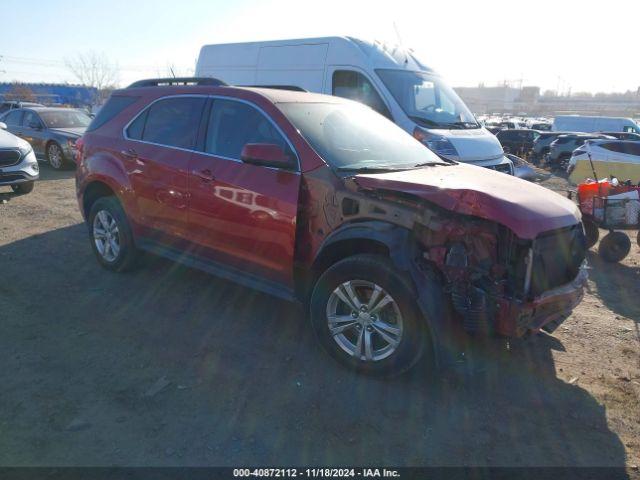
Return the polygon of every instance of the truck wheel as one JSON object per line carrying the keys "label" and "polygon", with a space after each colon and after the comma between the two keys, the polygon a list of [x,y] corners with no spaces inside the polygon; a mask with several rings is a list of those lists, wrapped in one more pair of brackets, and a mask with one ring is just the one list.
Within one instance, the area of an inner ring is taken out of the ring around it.
{"label": "truck wheel", "polygon": [[121,272],[131,269],[139,255],[134,243],[132,232],[123,209],[116,197],[102,197],[97,200],[91,208],[88,220],[89,232],[92,248],[100,264],[105,268],[114,271]]}
{"label": "truck wheel", "polygon": [[31,181],[32,182],[28,182],[12,185],[11,186],[12,190],[17,194],[21,195],[30,193],[34,188],[34,186],[35,182]]}
{"label": "truck wheel", "polygon": [[585,232],[587,244],[587,248],[593,247],[597,242],[599,238],[599,229],[597,225],[591,220],[587,218],[583,218],[583,224]]}
{"label": "truck wheel", "polygon": [[405,275],[399,272],[385,256],[363,254],[347,258],[335,264],[322,274],[313,290],[310,307],[312,326],[320,343],[328,353],[341,363],[360,372],[377,375],[395,375],[406,371],[418,361],[427,345],[427,328],[414,299],[415,295]]}
{"label": "truck wheel", "polygon": [[631,246],[631,242],[628,236],[622,232],[611,232],[604,237],[600,242],[598,253],[606,262],[615,263],[624,259],[629,253]]}

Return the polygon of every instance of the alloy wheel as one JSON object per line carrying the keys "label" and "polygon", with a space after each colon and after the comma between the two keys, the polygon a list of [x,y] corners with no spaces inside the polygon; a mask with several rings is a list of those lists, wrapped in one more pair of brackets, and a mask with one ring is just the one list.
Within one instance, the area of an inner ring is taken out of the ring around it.
{"label": "alloy wheel", "polygon": [[60,148],[57,144],[53,143],[48,147],[48,159],[50,164],[53,168],[57,169],[61,168],[62,164],[62,152]]}
{"label": "alloy wheel", "polygon": [[331,294],[328,300],[326,311],[329,333],[341,349],[351,356],[367,362],[376,362],[388,357],[395,352],[401,341],[403,332],[402,316],[395,300],[380,286],[372,282],[361,280],[352,280],[340,284]]}
{"label": "alloy wheel", "polygon": [[106,210],[100,210],[95,216],[93,222],[93,237],[96,248],[100,256],[107,262],[112,263],[119,257],[121,247],[120,240],[120,235],[117,223],[111,214]]}

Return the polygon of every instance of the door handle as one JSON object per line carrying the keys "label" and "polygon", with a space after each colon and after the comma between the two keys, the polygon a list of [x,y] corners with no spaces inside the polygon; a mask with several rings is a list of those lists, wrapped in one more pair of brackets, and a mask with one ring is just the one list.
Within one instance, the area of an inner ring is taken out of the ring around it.
{"label": "door handle", "polygon": [[204,182],[210,182],[215,180],[215,178],[211,171],[212,170],[206,169],[197,172],[193,172],[194,174]]}
{"label": "door handle", "polygon": [[121,150],[120,153],[124,156],[131,159],[137,159],[138,157],[138,155],[136,151],[132,149],[128,149],[124,150]]}

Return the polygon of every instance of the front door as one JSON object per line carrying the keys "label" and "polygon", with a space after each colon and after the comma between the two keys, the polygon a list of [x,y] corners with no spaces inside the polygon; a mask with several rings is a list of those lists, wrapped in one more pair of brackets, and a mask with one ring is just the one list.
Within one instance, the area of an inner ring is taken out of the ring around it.
{"label": "front door", "polygon": [[23,128],[22,130],[23,138],[30,143],[36,155],[41,156],[45,154],[44,128],[45,128],[44,124],[38,115],[34,112],[30,110],[26,110],[23,119]]}
{"label": "front door", "polygon": [[243,163],[240,152],[247,143],[266,143],[279,145],[289,153],[293,163],[297,163],[294,152],[283,135],[267,115],[249,103],[231,99],[215,99],[210,109],[203,153],[193,153],[189,170],[190,203],[189,214],[190,231],[198,254],[237,269],[245,273],[289,288],[293,288],[293,262],[300,175],[296,168],[289,170]]}
{"label": "front door", "polygon": [[176,96],[157,101],[140,114],[128,127],[121,149],[118,153],[129,174],[131,186],[135,193],[137,223],[144,229],[143,236],[158,243],[181,248],[184,240],[188,237],[187,210],[189,197],[188,190],[188,173],[191,151],[195,146],[202,115],[207,97],[199,96]]}

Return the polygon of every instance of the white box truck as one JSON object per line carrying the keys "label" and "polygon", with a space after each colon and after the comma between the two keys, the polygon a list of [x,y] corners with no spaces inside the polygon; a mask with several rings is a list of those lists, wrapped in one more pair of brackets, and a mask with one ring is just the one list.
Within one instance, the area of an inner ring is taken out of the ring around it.
{"label": "white box truck", "polygon": [[388,46],[378,42],[369,42],[350,37],[327,37],[319,38],[242,43],[206,45],[201,48],[196,67],[196,77],[216,77],[231,85],[291,88],[344,97],[362,102],[393,121],[437,153],[450,159],[474,164],[513,174],[512,162],[505,156],[498,139],[482,126],[451,87],[435,72],[420,61],[410,49]]}
{"label": "white box truck", "polygon": [[617,117],[589,116],[568,115],[563,116],[555,116],[552,128],[553,131],[565,131],[591,133],[598,132],[627,132],[640,134],[640,128],[631,118]]}

